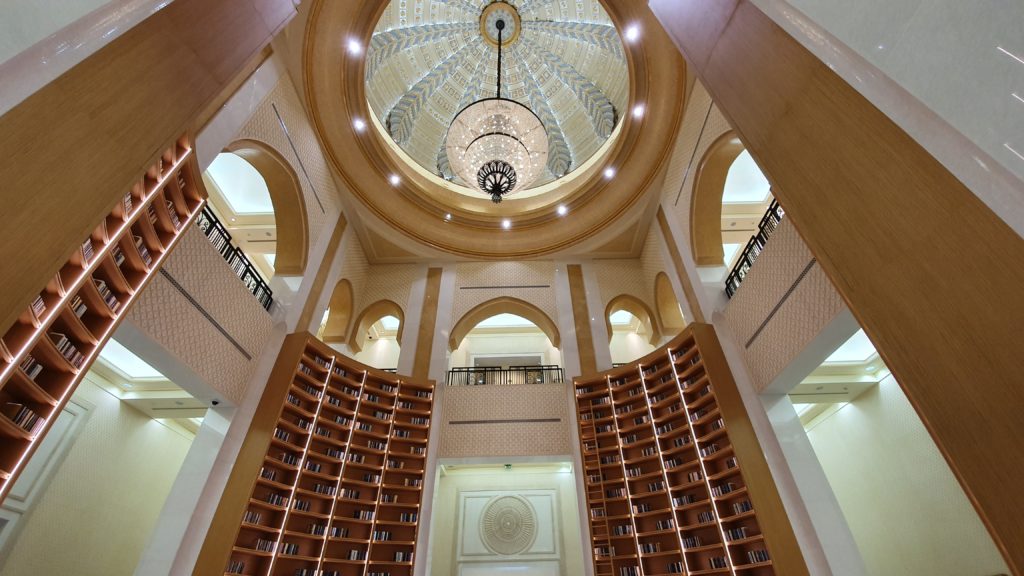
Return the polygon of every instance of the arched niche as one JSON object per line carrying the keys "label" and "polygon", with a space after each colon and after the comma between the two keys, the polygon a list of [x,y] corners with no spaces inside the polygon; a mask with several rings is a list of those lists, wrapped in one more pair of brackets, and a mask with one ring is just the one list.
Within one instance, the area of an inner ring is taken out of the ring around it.
{"label": "arched niche", "polygon": [[360,313],[354,324],[348,340],[348,346],[355,353],[360,352],[365,344],[368,331],[377,321],[386,316],[393,316],[399,319],[399,325],[396,338],[400,347],[402,340],[404,325],[404,313],[401,307],[393,301],[387,300],[380,300],[368,306]]}
{"label": "arched niche", "polygon": [[328,316],[323,333],[323,341],[330,343],[343,343],[347,341],[349,324],[352,316],[354,303],[351,283],[346,279],[342,279],[337,284],[330,299]]}
{"label": "arched niche", "polygon": [[233,153],[244,159],[254,167],[266,181],[274,209],[277,237],[276,259],[274,263],[275,273],[286,275],[302,275],[306,268],[309,246],[307,209],[299,179],[289,163],[273,148],[257,140],[246,139],[233,142],[224,151]]}
{"label": "arched niche", "polygon": [[725,186],[730,167],[745,148],[734,132],[729,131],[716,139],[705,153],[698,165],[691,198],[690,221],[690,235],[693,256],[697,266],[724,266],[724,255],[722,233],[722,209]]}
{"label": "arched niche", "polygon": [[671,283],[666,273],[660,271],[655,279],[655,300],[659,319],[665,336],[674,336],[682,331],[687,325]]}
{"label": "arched niche", "polygon": [[623,294],[612,299],[608,304],[605,311],[605,319],[608,336],[610,340],[614,331],[611,320],[611,315],[619,310],[628,312],[640,320],[646,333],[649,334],[649,343],[656,347],[660,341],[661,333],[656,317],[649,306],[634,296]]}
{"label": "arched niche", "polygon": [[539,308],[523,300],[511,297],[499,297],[483,303],[473,308],[460,318],[452,329],[449,344],[449,352],[458,349],[466,335],[481,322],[496,315],[506,313],[522,317],[530,321],[535,325],[547,336],[553,347],[560,348],[560,335],[556,324]]}

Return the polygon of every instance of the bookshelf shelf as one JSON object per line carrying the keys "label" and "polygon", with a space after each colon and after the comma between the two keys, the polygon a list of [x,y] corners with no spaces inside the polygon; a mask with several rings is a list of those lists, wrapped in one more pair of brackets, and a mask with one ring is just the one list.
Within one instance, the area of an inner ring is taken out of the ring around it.
{"label": "bookshelf shelf", "polygon": [[223,535],[206,540],[195,574],[219,573],[255,576],[334,574],[352,576],[378,572],[399,576],[412,576],[435,385],[372,369],[343,356],[305,332],[287,337],[243,448],[248,458],[239,457],[224,497],[214,522],[223,528]]}
{"label": "bookshelf shelf", "polygon": [[599,576],[636,576],[738,574],[757,576],[808,574],[795,539],[712,326],[693,324],[665,347],[631,364],[600,374],[577,378],[574,384],[595,574]]}
{"label": "bookshelf shelf", "polygon": [[[189,141],[183,136],[167,148],[155,162],[125,191],[112,210],[72,252],[67,261],[0,339],[0,433],[16,440],[0,447],[0,500],[6,497],[22,468],[90,366],[97,353],[178,240],[181,232],[195,219],[205,201],[205,191],[198,176],[198,167]],[[145,217],[157,200],[162,202],[165,194],[176,199],[175,217],[166,214],[168,221],[178,220],[178,225],[159,236],[154,229],[149,240],[135,236],[144,229]]]}

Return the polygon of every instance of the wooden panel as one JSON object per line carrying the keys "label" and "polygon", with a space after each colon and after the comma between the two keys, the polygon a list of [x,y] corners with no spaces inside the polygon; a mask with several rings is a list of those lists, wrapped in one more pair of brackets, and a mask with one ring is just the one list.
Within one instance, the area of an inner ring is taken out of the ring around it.
{"label": "wooden panel", "polygon": [[438,310],[442,272],[442,268],[429,268],[427,273],[426,286],[421,312],[412,375],[417,378],[427,378],[429,374]]}
{"label": "wooden panel", "polygon": [[277,362],[273,369],[255,414],[251,422],[214,516],[193,572],[193,576],[209,576],[222,574],[237,533],[238,520],[242,517],[278,421],[286,393],[291,385],[296,366],[307,341],[308,333],[301,332],[287,335],[277,357],[285,360]]}
{"label": "wooden panel", "polygon": [[586,290],[581,265],[568,265],[567,270],[574,322],[581,374],[590,374],[597,371],[597,366],[590,320],[590,315],[586,299]]}
{"label": "wooden panel", "polygon": [[700,12],[725,4],[716,0],[694,0],[682,3],[664,1],[651,3],[684,54],[689,55],[701,79],[773,185],[780,203],[895,375],[986,524],[1014,574],[1024,574],[1024,494],[1006,490],[1024,474],[1024,417],[1024,387],[1020,386],[1020,348],[1024,311],[1024,267],[1010,264],[1024,261],[1024,241],[915,141],[747,0],[738,2],[720,36],[689,35]]}
{"label": "wooden panel", "polygon": [[[0,332],[6,330],[19,312],[56,271],[146,167],[154,161],[162,150],[188,129],[195,116],[270,40],[274,31],[282,27],[295,12],[291,0],[263,0],[256,5],[251,0],[177,0],[168,5],[0,117],[0,182],[0,202],[4,207],[0,238],[0,261],[4,261],[4,274],[0,275]],[[39,242],[35,230],[43,229],[52,235],[47,242]]]}
{"label": "wooden panel", "polygon": [[705,324],[691,324],[690,328],[696,341],[708,375],[714,387],[719,409],[728,427],[728,437],[738,460],[742,463],[745,480],[768,546],[774,553],[772,559],[777,573],[787,576],[808,575],[808,570],[766,460],[713,326]]}

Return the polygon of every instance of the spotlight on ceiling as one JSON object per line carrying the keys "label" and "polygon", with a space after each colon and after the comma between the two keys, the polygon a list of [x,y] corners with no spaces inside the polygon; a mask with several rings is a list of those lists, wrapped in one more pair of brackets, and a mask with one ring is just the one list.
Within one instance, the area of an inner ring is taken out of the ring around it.
{"label": "spotlight on ceiling", "polygon": [[502,227],[507,230],[511,228],[511,221],[508,219],[504,219],[502,222]]}
{"label": "spotlight on ceiling", "polygon": [[637,104],[633,109],[632,113],[634,118],[639,119],[643,117],[645,112],[645,106],[642,104]]}
{"label": "spotlight on ceiling", "polygon": [[389,178],[390,183],[394,186],[398,186],[401,182],[401,178],[400,176],[396,174],[392,174]]}
{"label": "spotlight on ceiling", "polygon": [[640,37],[640,30],[639,26],[634,24],[628,27],[625,32],[625,38],[628,42],[632,43],[637,41]]}
{"label": "spotlight on ceiling", "polygon": [[354,129],[358,132],[363,132],[366,127],[365,121],[360,118],[356,118],[353,122]]}
{"label": "spotlight on ceiling", "polygon": [[358,40],[354,39],[349,39],[347,45],[348,52],[355,57],[363,53],[363,46]]}
{"label": "spotlight on ceiling", "polygon": [[449,221],[452,219],[452,215],[451,213],[447,213],[445,216],[445,220],[448,221]]}
{"label": "spotlight on ceiling", "polygon": [[607,167],[604,171],[603,173],[605,178],[610,180],[611,179],[615,177],[616,173],[616,172],[615,168],[611,167]]}
{"label": "spotlight on ceiling", "polygon": [[565,216],[568,212],[568,208],[564,205],[559,205],[557,209],[557,213],[561,216]]}

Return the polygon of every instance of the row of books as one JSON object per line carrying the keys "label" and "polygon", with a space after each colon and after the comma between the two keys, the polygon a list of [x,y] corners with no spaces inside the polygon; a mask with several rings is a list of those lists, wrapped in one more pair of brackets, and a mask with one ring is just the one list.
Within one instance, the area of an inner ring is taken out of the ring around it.
{"label": "row of books", "polygon": [[34,436],[41,430],[45,423],[45,419],[41,417],[28,407],[20,403],[12,402],[7,402],[2,409],[3,415],[19,427]]}
{"label": "row of books", "polygon": [[58,332],[49,332],[48,336],[61,355],[73,366],[79,370],[84,364],[85,360],[85,356],[79,352],[73,341],[63,334]]}
{"label": "row of books", "polygon": [[82,318],[88,310],[87,306],[82,299],[81,296],[76,294],[72,299],[70,303],[70,307],[72,311],[77,318]]}
{"label": "row of books", "polygon": [[20,368],[30,379],[35,380],[38,375],[42,372],[43,367],[32,355],[28,354],[22,359],[19,365]]}
{"label": "row of books", "polygon": [[121,303],[109,288],[105,281],[93,278],[93,282],[99,294],[112,312],[116,314],[120,309]]}

